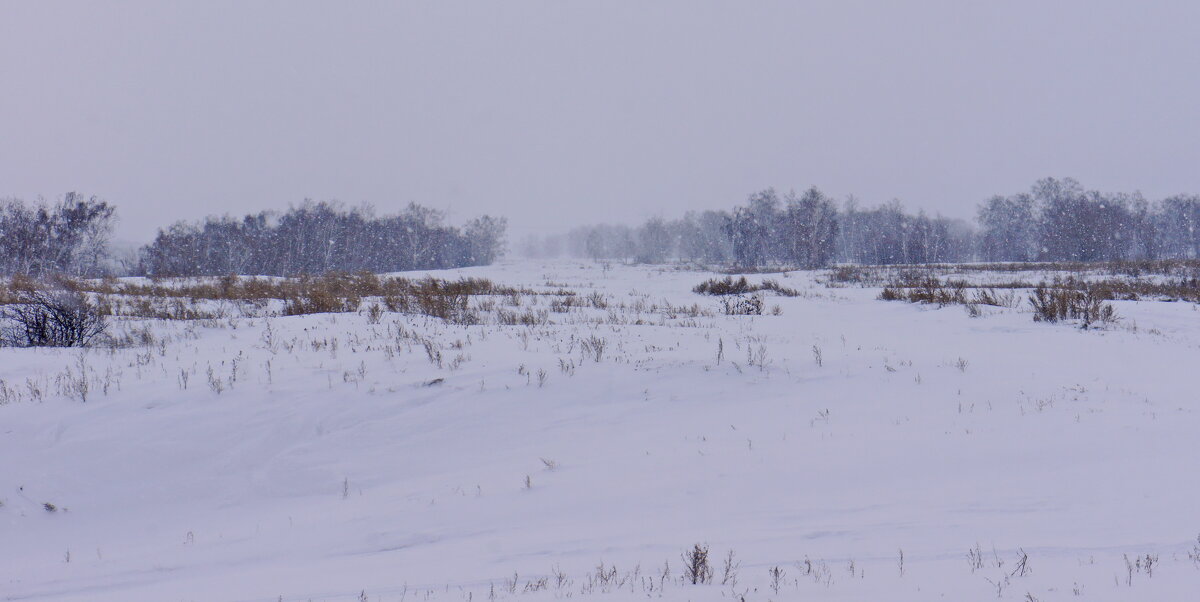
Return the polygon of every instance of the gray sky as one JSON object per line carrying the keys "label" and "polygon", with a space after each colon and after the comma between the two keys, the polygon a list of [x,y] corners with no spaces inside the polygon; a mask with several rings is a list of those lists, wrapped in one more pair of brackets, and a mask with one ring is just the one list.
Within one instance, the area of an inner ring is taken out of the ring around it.
{"label": "gray sky", "polygon": [[119,237],[143,241],[174,219],[284,207],[308,197],[371,204],[388,213],[413,201],[450,211],[456,221],[484,212],[508,216],[516,233],[597,221],[631,221],[735,204],[755,189],[818,186],[839,197],[853,192],[868,205],[898,198],[910,207],[967,218],[989,194],[1022,191],[1040,176],[1072,176],[1099,190],[1140,190],[1153,199],[1181,191],[1200,192],[1200,2],[966,2],[697,2],[217,2],[0,2],[0,196],[56,197],[69,189],[99,195],[119,205]]}

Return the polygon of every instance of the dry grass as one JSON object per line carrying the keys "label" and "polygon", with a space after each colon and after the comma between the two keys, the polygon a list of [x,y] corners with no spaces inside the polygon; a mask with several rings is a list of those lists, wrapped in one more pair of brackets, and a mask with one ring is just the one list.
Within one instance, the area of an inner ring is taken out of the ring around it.
{"label": "dry grass", "polygon": [[[883,300],[901,300],[918,303],[935,303],[940,305],[973,303],[1011,307],[1012,303],[1005,301],[1013,296],[996,291],[1044,288],[1085,292],[1102,300],[1143,300],[1200,302],[1200,278],[1151,278],[1127,276],[1098,279],[1085,279],[1083,274],[1060,275],[1034,283],[1022,280],[977,284],[959,279],[940,280],[932,271],[905,270],[894,275],[892,279],[884,284],[884,289],[879,298]],[[976,289],[974,298],[966,294],[967,289]]]}
{"label": "dry grass", "polygon": [[790,288],[784,287],[774,280],[765,280],[759,284],[752,284],[743,276],[735,280],[732,276],[728,276],[723,279],[711,279],[701,283],[692,289],[695,293],[715,296],[740,295],[763,291],[772,291],[782,296],[793,297],[801,296],[800,292]]}
{"label": "dry grass", "polygon": [[[1143,281],[1106,280],[1090,282],[1071,277],[1032,287],[1020,286],[1011,288],[1034,288],[1028,299],[1036,321],[1054,323],[1067,320],[1079,320],[1085,329],[1097,324],[1111,323],[1118,320],[1115,310],[1105,300],[1139,298],[1137,291],[1160,293],[1163,286]],[[944,305],[964,305],[973,317],[979,316],[978,305],[987,305],[1001,307],[1015,307],[1019,305],[1016,292],[1001,285],[997,287],[977,288],[962,280],[941,280],[931,274],[915,275],[906,273],[883,289],[878,298],[887,301],[904,301],[915,303]]]}
{"label": "dry grass", "polygon": [[[147,283],[113,280],[80,280],[60,277],[39,281],[20,276],[0,285],[0,305],[17,303],[24,292],[47,290],[51,288],[86,294],[93,299],[103,315],[166,320],[210,320],[237,316],[268,315],[295,315],[359,312],[367,299],[374,299],[367,313],[375,312],[376,323],[382,310],[431,316],[458,324],[476,324],[480,318],[471,305],[471,298],[504,298],[514,305],[520,305],[522,297],[547,295],[566,300],[574,298],[574,292],[539,293],[531,290],[499,286],[487,279],[471,278],[447,280],[428,277],[421,280],[361,273],[339,273],[293,278],[261,278],[230,276],[219,278],[180,279],[154,279]],[[501,322],[525,324],[545,322],[545,312],[521,312]]]}
{"label": "dry grass", "polygon": [[1034,311],[1034,320],[1052,323],[1070,319],[1079,319],[1085,329],[1096,323],[1111,323],[1118,319],[1111,305],[1103,302],[1104,298],[1093,289],[1079,291],[1075,290],[1038,287],[1029,297],[1029,301]]}
{"label": "dry grass", "polygon": [[952,269],[962,271],[1014,272],[1059,271],[1080,273],[1088,272],[1137,277],[1152,275],[1200,278],[1200,259],[1170,259],[1168,260],[1134,260],[1107,262],[1038,262],[962,264],[958,265],[936,264],[925,266],[934,269]]}

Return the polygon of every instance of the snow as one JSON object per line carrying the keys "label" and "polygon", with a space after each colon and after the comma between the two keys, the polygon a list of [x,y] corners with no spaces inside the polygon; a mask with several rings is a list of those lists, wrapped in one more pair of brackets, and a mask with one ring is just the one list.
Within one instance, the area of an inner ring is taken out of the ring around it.
{"label": "snow", "polygon": [[[1191,600],[1200,589],[1200,567],[1191,558],[1200,528],[1195,509],[1196,358],[1200,341],[1200,312],[1188,303],[1114,302],[1122,322],[1101,330],[1035,323],[1026,309],[989,308],[977,319],[959,308],[876,301],[879,288],[825,288],[822,271],[768,275],[803,295],[766,298],[782,315],[720,316],[720,300],[690,292],[711,274],[667,268],[556,262],[521,262],[433,273],[440,278],[485,277],[504,285],[605,294],[610,307],[549,314],[550,324],[457,326],[422,316],[387,314],[375,325],[362,313],[152,324],[161,344],[120,350],[0,350],[0,381],[21,395],[0,407],[0,600],[462,600],[499,599],[698,600]],[[683,584],[681,554],[697,543],[709,545],[715,579],[708,585]],[[92,383],[86,403],[61,386],[82,368]],[[735,583],[722,583],[722,560],[731,549],[740,565]],[[518,310],[547,310],[552,297],[525,295]],[[418,337],[442,348],[442,368],[430,361]],[[599,361],[580,344],[591,336],[605,343]],[[706,314],[662,310],[697,304]],[[777,592],[772,586],[771,568],[783,571]],[[982,567],[967,559],[978,544]]]}

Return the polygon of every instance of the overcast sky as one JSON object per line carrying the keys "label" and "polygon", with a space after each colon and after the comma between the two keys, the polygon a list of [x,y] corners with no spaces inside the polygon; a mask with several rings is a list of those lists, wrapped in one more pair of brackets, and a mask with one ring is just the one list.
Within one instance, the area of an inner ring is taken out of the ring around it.
{"label": "overcast sky", "polygon": [[735,204],[755,189],[817,186],[838,197],[853,193],[869,205],[897,198],[910,207],[966,218],[990,194],[1017,192],[1046,175],[1075,177],[1092,189],[1140,191],[1152,198],[1200,188],[1200,1],[808,2],[347,2],[66,2],[0,1],[0,196],[55,198],[70,189],[100,196],[119,205],[121,239],[144,240],[173,220],[286,207],[307,198],[373,203],[383,213],[416,202],[447,210],[456,222],[481,213],[507,215],[517,233],[597,221],[631,221]]}

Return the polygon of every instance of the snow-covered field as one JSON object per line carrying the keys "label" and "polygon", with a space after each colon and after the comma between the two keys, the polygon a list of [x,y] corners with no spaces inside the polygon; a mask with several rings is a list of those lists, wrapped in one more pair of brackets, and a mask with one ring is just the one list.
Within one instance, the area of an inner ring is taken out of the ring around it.
{"label": "snow-covered field", "polygon": [[[1028,309],[987,308],[975,319],[961,308],[879,302],[877,288],[826,288],[818,271],[769,276],[803,295],[766,297],[780,315],[723,316],[719,299],[690,292],[711,274],[660,268],[525,262],[437,273],[438,277],[474,276],[541,291],[571,289],[591,305],[549,312],[554,297],[529,295],[496,303],[510,311],[547,311],[548,324],[456,326],[428,317],[387,313],[374,325],[365,313],[153,323],[154,343],[116,351],[0,349],[0,600],[450,601],[576,599],[599,600],[1200,600],[1200,484],[1200,311],[1190,303],[1114,302],[1122,321],[1097,331],[1034,322]],[[709,546],[712,583],[685,584],[682,554],[697,543]],[[732,551],[732,575],[722,566]]]}

